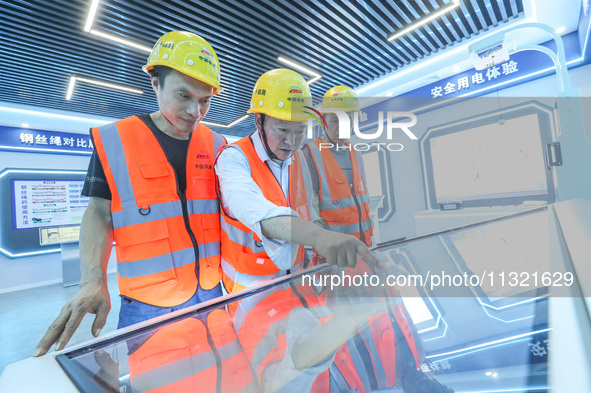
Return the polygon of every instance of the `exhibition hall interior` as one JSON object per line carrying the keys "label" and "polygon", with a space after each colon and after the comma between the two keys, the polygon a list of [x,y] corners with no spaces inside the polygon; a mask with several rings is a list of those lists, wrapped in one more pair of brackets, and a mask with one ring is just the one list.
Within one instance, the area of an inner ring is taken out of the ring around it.
{"label": "exhibition hall interior", "polygon": [[[140,1],[136,0],[0,0],[0,348],[0,392],[196,392],[591,393],[591,0],[267,0]],[[69,302],[86,291],[93,269],[100,275],[102,303],[98,309]],[[184,146],[177,166],[171,159],[163,138]],[[194,120],[187,121],[189,102],[203,90]],[[101,181],[109,197],[88,190]],[[59,329],[70,331],[71,339],[62,346]],[[132,304],[140,319],[126,319]],[[39,350],[47,336],[54,337],[45,350]]]}

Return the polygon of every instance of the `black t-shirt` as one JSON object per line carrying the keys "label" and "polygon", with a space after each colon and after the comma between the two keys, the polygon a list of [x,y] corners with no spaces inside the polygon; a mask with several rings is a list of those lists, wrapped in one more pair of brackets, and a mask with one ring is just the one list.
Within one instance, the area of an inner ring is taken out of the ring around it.
{"label": "black t-shirt", "polygon": [[[156,137],[166,156],[175,171],[179,188],[184,194],[186,190],[186,157],[188,145],[191,140],[181,140],[171,137],[160,130],[154,123],[149,114],[142,114],[137,116],[141,120],[147,125]],[[90,197],[99,197],[105,199],[111,200],[112,196],[111,191],[107,182],[102,164],[95,149],[91,157],[84,185],[81,194]]]}

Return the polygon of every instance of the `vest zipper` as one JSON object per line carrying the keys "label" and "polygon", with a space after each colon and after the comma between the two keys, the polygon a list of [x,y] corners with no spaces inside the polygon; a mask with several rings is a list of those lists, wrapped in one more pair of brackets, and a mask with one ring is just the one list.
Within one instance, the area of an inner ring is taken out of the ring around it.
{"label": "vest zipper", "polygon": [[358,222],[359,226],[360,240],[366,245],[366,241],[364,232],[362,228],[362,215],[360,205],[354,190],[354,187],[352,183],[349,184],[351,191],[352,195],[355,201],[356,206],[358,211],[358,218],[359,216]]}
{"label": "vest zipper", "polygon": [[[181,201],[184,222],[187,231],[192,243],[194,251],[196,267],[195,271],[199,286],[199,253],[198,244],[195,236],[190,226],[190,222],[188,212],[186,193],[179,189],[179,184],[178,175],[173,165],[171,164],[175,177],[175,180],[177,189],[177,193]],[[187,165],[189,148],[190,148],[191,141],[190,139],[186,149],[185,155],[186,159],[185,165]],[[187,187],[189,183],[187,180]]]}
{"label": "vest zipper", "polygon": [[304,296],[297,290],[297,288],[294,283],[293,280],[290,280],[290,286],[292,290],[293,294],[294,292],[298,298],[301,302],[304,307],[309,310],[311,308],[310,307]]}
{"label": "vest zipper", "polygon": [[[181,201],[183,216],[185,227],[191,240],[194,250],[196,267],[195,271],[197,280],[199,286],[199,253],[198,244],[196,240],[195,236],[190,227],[190,222],[188,214],[187,202],[186,197],[184,192],[179,189],[179,184],[178,175],[174,167],[170,161],[169,161],[165,151],[160,141],[156,138],[159,145],[164,153],[168,163],[173,170],[176,185],[177,193]],[[189,138],[189,142],[187,145],[185,153],[185,166],[187,166],[188,158],[188,151],[189,151],[192,139],[191,138],[192,134]],[[189,184],[187,181],[187,186]]]}
{"label": "vest zipper", "polygon": [[210,346],[214,355],[216,363],[216,392],[221,393],[222,389],[221,390],[222,376],[222,363],[221,358],[213,340],[213,339],[209,330],[209,325],[206,329],[207,335],[207,339]]}
{"label": "vest zipper", "polygon": [[185,224],[186,229],[193,245],[195,257],[196,265],[196,273],[198,276],[199,257],[199,253],[198,244],[195,236],[193,232],[190,227],[190,222],[188,212],[186,196],[181,192],[177,188],[182,205],[183,216]]}
{"label": "vest zipper", "polygon": [[[183,210],[183,219],[185,222],[185,227],[193,245],[193,251],[195,254],[195,274],[197,277],[197,289],[199,289],[199,245],[191,227],[191,223],[189,220],[189,210],[187,207],[187,192],[186,188],[185,191],[179,190],[179,179],[173,166],[174,177],[176,181],[176,190],[179,195],[181,199],[181,203]],[[189,161],[189,149],[191,145],[191,140],[189,136],[189,143],[187,143],[187,149],[185,152],[185,166]],[[186,187],[190,186],[189,185],[189,179],[186,179]],[[186,173],[189,173],[188,169]]]}

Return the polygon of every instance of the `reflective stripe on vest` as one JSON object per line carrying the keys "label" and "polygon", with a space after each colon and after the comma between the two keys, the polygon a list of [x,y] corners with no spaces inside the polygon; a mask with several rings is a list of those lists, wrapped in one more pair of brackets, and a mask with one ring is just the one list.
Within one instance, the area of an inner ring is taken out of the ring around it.
{"label": "reflective stripe on vest", "polygon": [[[320,149],[320,145],[323,141],[319,138],[308,144],[320,180],[319,201],[320,216],[325,220],[325,229],[352,235],[360,239],[364,236],[366,245],[371,245],[373,230],[369,214],[369,198],[358,161],[362,158],[355,151],[349,150],[353,173],[353,185],[349,184],[346,176],[329,149]],[[346,141],[347,147],[351,147],[350,143]]]}
{"label": "reflective stripe on vest", "polygon": [[269,281],[275,278],[285,275],[285,273],[281,271],[277,271],[276,273],[267,275],[253,275],[237,272],[235,268],[222,257],[221,260],[221,264],[223,275],[223,282],[224,286],[229,293],[231,288],[233,293],[257,284],[264,281]]}
{"label": "reflective stripe on vest", "polygon": [[[196,252],[199,252],[199,281],[204,289],[212,289],[221,280],[219,210],[214,186],[215,182],[214,161],[215,155],[225,142],[223,138],[202,125],[197,126],[191,137],[187,152],[187,187],[186,198],[179,196],[176,175],[157,139],[147,125],[136,116],[92,129],[95,147],[102,164],[112,196],[111,211],[113,222],[113,234],[116,245],[120,294],[153,305],[169,307],[183,303],[193,296],[197,289]],[[187,213],[185,218],[183,211],[185,205]]]}
{"label": "reflective stripe on vest", "polygon": [[[148,215],[137,214],[133,209],[129,209],[112,213],[113,223],[114,226],[119,227],[140,224],[160,219],[165,219],[174,217],[178,215],[178,202],[174,201],[150,205],[150,214]],[[217,201],[209,200],[193,200],[187,201],[187,205],[189,214],[198,214],[202,211],[215,211],[217,208]]]}
{"label": "reflective stripe on vest", "polygon": [[[160,272],[166,269],[173,260],[176,267],[184,266],[183,262],[191,261],[192,257],[194,260],[194,249],[193,247],[182,250],[174,251],[169,254],[162,255],[142,260],[117,263],[117,271],[120,277],[137,277]],[[205,244],[198,244],[199,256],[212,256],[219,255],[220,251],[220,245],[218,241]]]}
{"label": "reflective stripe on vest", "polygon": [[249,254],[258,255],[264,258],[267,254],[261,254],[265,252],[265,250],[262,243],[254,233],[249,230],[244,232],[245,227],[241,228],[233,224],[227,216],[222,216],[220,221],[221,225],[221,230],[228,235],[228,238],[234,242],[243,246],[249,249]]}
{"label": "reflective stripe on vest", "polygon": [[[235,292],[247,287],[267,280],[282,274],[265,251],[261,240],[254,232],[237,220],[227,215],[223,208],[220,215],[221,231],[221,250],[223,257],[222,269],[224,286],[229,293]],[[288,203],[281,187],[267,165],[260,160],[250,137],[245,137],[224,148],[238,148],[245,156],[249,163],[252,178],[261,190],[265,198],[275,205],[287,207]],[[292,265],[300,262],[299,257],[303,258],[303,253],[298,250],[298,254]]]}
{"label": "reflective stripe on vest", "polygon": [[205,325],[201,319],[190,318],[162,327],[134,352],[129,355],[129,365],[131,386],[134,392],[180,392],[209,391],[225,393],[244,392],[258,392],[258,384],[233,328],[231,320],[227,312],[221,309],[215,309],[207,316]]}

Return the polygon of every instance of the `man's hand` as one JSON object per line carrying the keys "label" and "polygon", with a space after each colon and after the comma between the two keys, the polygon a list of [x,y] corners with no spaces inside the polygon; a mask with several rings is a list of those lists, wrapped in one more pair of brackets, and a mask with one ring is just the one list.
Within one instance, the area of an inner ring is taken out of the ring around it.
{"label": "man's hand", "polygon": [[317,238],[314,246],[319,256],[325,259],[330,264],[343,267],[355,267],[359,255],[363,260],[376,266],[381,266],[379,261],[376,257],[363,242],[350,235],[333,232],[326,230],[321,230],[321,234]]}
{"label": "man's hand", "polygon": [[100,349],[94,352],[94,358],[96,362],[100,367],[99,371],[94,375],[93,379],[109,392],[119,392],[120,383],[119,382],[119,364],[115,362],[107,352],[102,349]]}
{"label": "man's hand", "polygon": [[56,351],[63,349],[70,339],[86,314],[91,313],[96,315],[91,330],[93,335],[97,337],[105,324],[111,307],[109,294],[106,282],[101,280],[93,280],[92,282],[82,283],[81,284],[79,293],[66,304],[62,309],[59,315],[50,326],[33,353],[34,358],[45,354],[56,341]]}
{"label": "man's hand", "polygon": [[366,262],[382,268],[382,266],[377,258],[369,249],[365,244],[353,236],[330,231],[323,229],[312,223],[293,216],[279,216],[265,219],[260,222],[263,235],[269,238],[291,242],[297,244],[314,247],[320,257],[326,259],[329,264],[345,267],[355,267],[359,255]]}
{"label": "man's hand", "polygon": [[51,325],[37,346],[33,354],[34,357],[45,354],[57,340],[56,351],[62,350],[68,342],[79,325],[86,313],[97,314],[92,327],[93,336],[98,336],[105,323],[111,307],[106,278],[107,266],[113,244],[113,232],[111,212],[111,201],[96,197],[90,197],[89,203],[83,216],[80,231],[80,240],[81,280],[79,293],[63,307],[58,317]]}

